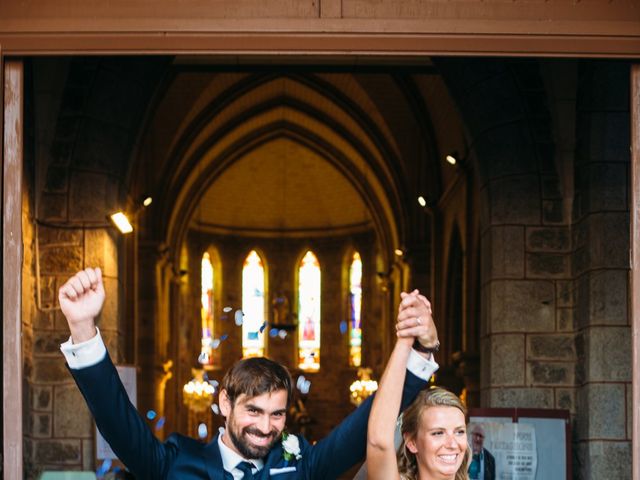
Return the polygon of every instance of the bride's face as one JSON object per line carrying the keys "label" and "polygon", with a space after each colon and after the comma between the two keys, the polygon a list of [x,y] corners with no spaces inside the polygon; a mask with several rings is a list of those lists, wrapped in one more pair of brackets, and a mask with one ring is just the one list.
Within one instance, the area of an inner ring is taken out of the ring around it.
{"label": "bride's face", "polygon": [[425,409],[422,413],[417,434],[413,439],[407,441],[407,448],[416,455],[421,479],[447,479],[454,478],[464,459],[468,446],[464,414],[457,407],[437,406]]}

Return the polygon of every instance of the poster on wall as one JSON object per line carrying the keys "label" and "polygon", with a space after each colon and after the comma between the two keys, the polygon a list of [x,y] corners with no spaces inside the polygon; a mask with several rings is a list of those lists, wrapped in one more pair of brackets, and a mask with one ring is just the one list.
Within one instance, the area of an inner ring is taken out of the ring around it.
{"label": "poster on wall", "polygon": [[562,410],[532,409],[470,409],[468,430],[469,442],[473,454],[469,469],[469,479],[512,480],[567,480],[571,478],[571,462],[569,420],[569,412]]}
{"label": "poster on wall", "polygon": [[472,458],[469,473],[471,479],[490,478],[501,480],[536,480],[537,454],[535,429],[533,425],[524,423],[473,422],[468,425],[469,439],[469,444],[472,448]]}

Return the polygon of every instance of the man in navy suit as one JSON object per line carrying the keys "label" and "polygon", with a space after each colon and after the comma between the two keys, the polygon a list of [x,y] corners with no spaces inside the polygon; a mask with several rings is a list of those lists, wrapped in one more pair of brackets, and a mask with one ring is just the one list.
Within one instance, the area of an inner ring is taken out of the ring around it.
{"label": "man in navy suit", "polygon": [[[292,380],[286,368],[266,358],[245,359],[236,363],[225,376],[219,394],[220,409],[226,420],[226,430],[206,445],[183,435],[173,434],[163,443],[156,438],[130,402],[102,341],[94,320],[101,310],[105,297],[100,269],[87,268],[73,276],[59,290],[60,306],[68,322],[71,333],[69,341],[60,346],[70,370],[94,417],[99,430],[121,460],[138,479],[222,480],[311,479],[324,480],[336,478],[365,457],[367,424],[372,398],[365,401],[324,439],[311,446],[303,437],[285,433],[286,411],[292,395]],[[396,325],[398,337],[416,337],[416,347],[421,353],[413,350],[404,387],[402,409],[412,401],[438,367],[428,350],[438,344],[429,302],[416,291],[403,294]]]}

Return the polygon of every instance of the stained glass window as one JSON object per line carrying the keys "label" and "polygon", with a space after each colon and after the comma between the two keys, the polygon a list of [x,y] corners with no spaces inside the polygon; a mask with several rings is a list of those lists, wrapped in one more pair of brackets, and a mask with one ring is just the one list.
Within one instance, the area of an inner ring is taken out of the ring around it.
{"label": "stained glass window", "polygon": [[362,339],[361,318],[362,296],[362,262],[359,252],[354,252],[349,271],[349,345],[350,349],[349,354],[349,366],[360,367],[362,359]]}
{"label": "stained glass window", "polygon": [[242,345],[244,357],[264,356],[264,337],[263,333],[266,329],[263,326],[265,319],[265,271],[263,262],[258,253],[253,249],[246,258],[243,266],[242,283],[242,310],[244,314],[242,326]]}
{"label": "stained glass window", "polygon": [[299,369],[317,371],[320,367],[320,352],[321,310],[321,270],[316,256],[311,251],[307,251],[299,266],[298,277],[299,347]]}
{"label": "stained glass window", "polygon": [[201,328],[202,332],[201,341],[201,351],[198,359],[201,364],[208,366],[213,364],[213,357],[214,313],[214,270],[209,252],[204,252],[201,262]]}

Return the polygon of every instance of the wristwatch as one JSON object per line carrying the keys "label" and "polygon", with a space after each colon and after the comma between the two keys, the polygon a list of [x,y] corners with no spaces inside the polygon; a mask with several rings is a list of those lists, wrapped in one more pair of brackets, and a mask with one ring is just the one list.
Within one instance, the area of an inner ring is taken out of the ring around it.
{"label": "wristwatch", "polygon": [[413,343],[412,348],[417,351],[423,353],[430,353],[432,354],[438,352],[440,347],[440,342],[436,341],[435,345],[431,347],[424,346],[420,341],[416,338]]}

